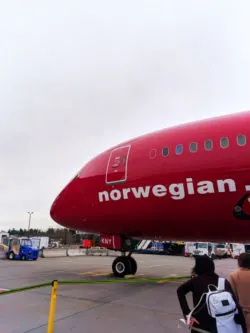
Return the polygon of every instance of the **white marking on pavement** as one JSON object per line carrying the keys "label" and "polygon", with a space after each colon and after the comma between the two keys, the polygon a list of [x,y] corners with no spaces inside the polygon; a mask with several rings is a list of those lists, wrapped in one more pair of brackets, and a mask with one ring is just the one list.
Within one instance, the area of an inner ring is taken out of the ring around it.
{"label": "white marking on pavement", "polygon": [[151,268],[156,267],[160,267],[164,265],[152,265],[147,267]]}

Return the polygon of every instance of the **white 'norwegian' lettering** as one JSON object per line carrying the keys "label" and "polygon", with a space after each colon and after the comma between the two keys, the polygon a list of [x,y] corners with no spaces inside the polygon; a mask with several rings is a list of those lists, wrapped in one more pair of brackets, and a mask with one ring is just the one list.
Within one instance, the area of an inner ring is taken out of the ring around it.
{"label": "white 'norwegian' lettering", "polygon": [[121,192],[119,190],[115,189],[111,191],[110,194],[111,199],[117,201],[115,200],[120,200],[121,198]]}
{"label": "white 'norwegian' lettering", "polygon": [[211,181],[198,181],[195,186],[192,178],[186,178],[186,183],[175,183],[168,186],[161,184],[150,186],[149,185],[145,186],[136,187],[119,189],[113,189],[109,192],[107,191],[103,191],[98,193],[99,202],[110,201],[110,200],[114,201],[134,199],[140,199],[147,198],[151,196],[160,198],[166,196],[168,192],[173,200],[181,200],[185,198],[186,194],[193,195],[197,192],[199,194],[203,195],[210,194],[214,194],[216,188],[219,193],[232,192],[236,192],[236,185],[235,181],[231,179],[217,180],[215,184]]}
{"label": "white 'norwegian' lettering", "polygon": [[105,201],[109,201],[109,195],[107,191],[102,191],[104,192],[99,192],[98,194],[99,198],[99,202],[103,202],[105,199]]}
{"label": "white 'norwegian' lettering", "polygon": [[197,190],[199,194],[202,194],[215,193],[214,190],[214,186],[212,182],[210,181],[202,181],[197,184],[199,186]]}
{"label": "white 'norwegian' lettering", "polygon": [[191,194],[195,194],[194,190],[194,186],[192,178],[188,178],[186,179],[187,183],[188,194],[193,195]]}
{"label": "white 'norwegian' lettering", "polygon": [[155,185],[152,189],[153,194],[158,197],[161,197],[166,195],[167,194],[167,190],[165,186],[163,185]]}
{"label": "white 'norwegian' lettering", "polygon": [[123,197],[124,199],[128,199],[128,193],[130,192],[130,188],[125,188],[127,189],[123,189]]}
{"label": "white 'norwegian' lettering", "polygon": [[172,199],[177,200],[183,199],[185,196],[184,186],[181,182],[180,184],[171,184],[169,187],[169,191],[171,195],[172,193]]}
{"label": "white 'norwegian' lettering", "polygon": [[227,180],[219,180],[217,181],[218,189],[219,192],[225,192],[225,184],[227,184],[229,188],[230,193],[231,192],[235,192],[236,190],[236,185],[234,180],[230,179],[225,179]]}
{"label": "white 'norwegian' lettering", "polygon": [[142,198],[140,197],[147,198],[149,196],[150,186],[146,186],[144,189],[144,187],[140,187],[136,188],[135,187],[131,188],[132,191],[136,199],[137,198]]}

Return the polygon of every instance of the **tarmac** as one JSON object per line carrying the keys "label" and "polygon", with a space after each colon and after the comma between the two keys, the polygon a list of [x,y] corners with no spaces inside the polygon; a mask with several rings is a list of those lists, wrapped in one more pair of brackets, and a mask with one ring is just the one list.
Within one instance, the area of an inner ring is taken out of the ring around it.
{"label": "tarmac", "polygon": [[[59,285],[57,298],[54,333],[62,333],[67,332],[80,333],[136,333],[140,332],[149,333],[167,333],[184,332],[178,325],[178,320],[182,317],[176,293],[177,288],[181,281],[174,281],[161,283],[143,282],[128,283],[111,284]],[[40,258],[36,261],[18,261],[0,260],[0,290],[18,288],[58,280],[91,280],[110,279],[111,267],[114,257],[108,256],[78,256],[71,257]],[[47,332],[47,328],[51,287],[44,288],[7,295],[0,295],[0,333],[41,333]],[[177,257],[176,256],[146,255],[134,255],[138,265],[137,278],[158,277],[162,278],[172,276],[189,275],[194,262],[192,258]],[[237,261],[232,259],[215,260],[217,273],[227,278],[230,272],[237,267]]]}

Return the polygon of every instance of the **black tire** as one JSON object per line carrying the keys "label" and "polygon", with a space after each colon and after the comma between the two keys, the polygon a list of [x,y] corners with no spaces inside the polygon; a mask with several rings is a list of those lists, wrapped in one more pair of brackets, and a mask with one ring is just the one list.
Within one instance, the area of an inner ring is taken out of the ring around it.
{"label": "black tire", "polygon": [[123,278],[126,275],[131,274],[131,264],[129,258],[125,256],[121,257],[117,257],[114,261],[112,265],[112,268],[114,276]]}
{"label": "black tire", "polygon": [[25,255],[23,255],[19,258],[23,261],[27,259],[26,258]]}
{"label": "black tire", "polygon": [[128,257],[129,261],[130,259],[131,270],[130,274],[131,274],[135,275],[137,271],[137,264],[136,260],[132,257]]}
{"label": "black tire", "polygon": [[9,261],[10,260],[13,260],[15,255],[14,254],[13,252],[10,252],[8,256]]}

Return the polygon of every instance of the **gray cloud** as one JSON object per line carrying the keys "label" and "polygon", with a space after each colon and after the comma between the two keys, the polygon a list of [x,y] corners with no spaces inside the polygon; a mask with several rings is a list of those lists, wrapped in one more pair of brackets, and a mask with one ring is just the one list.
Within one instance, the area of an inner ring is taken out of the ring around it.
{"label": "gray cloud", "polygon": [[0,14],[0,108],[0,145],[1,167],[0,179],[1,191],[0,210],[0,227],[27,227],[27,210],[35,210],[31,225],[44,228],[54,225],[48,215],[51,203],[60,190],[90,158],[113,145],[138,135],[184,122],[248,109],[250,104],[249,88],[250,84],[250,45],[248,41],[250,26],[248,15],[250,7],[247,1],[233,2],[227,1],[182,1],[168,2],[164,0],[152,1],[145,0],[120,2],[114,1],[15,1],[2,3]]}

